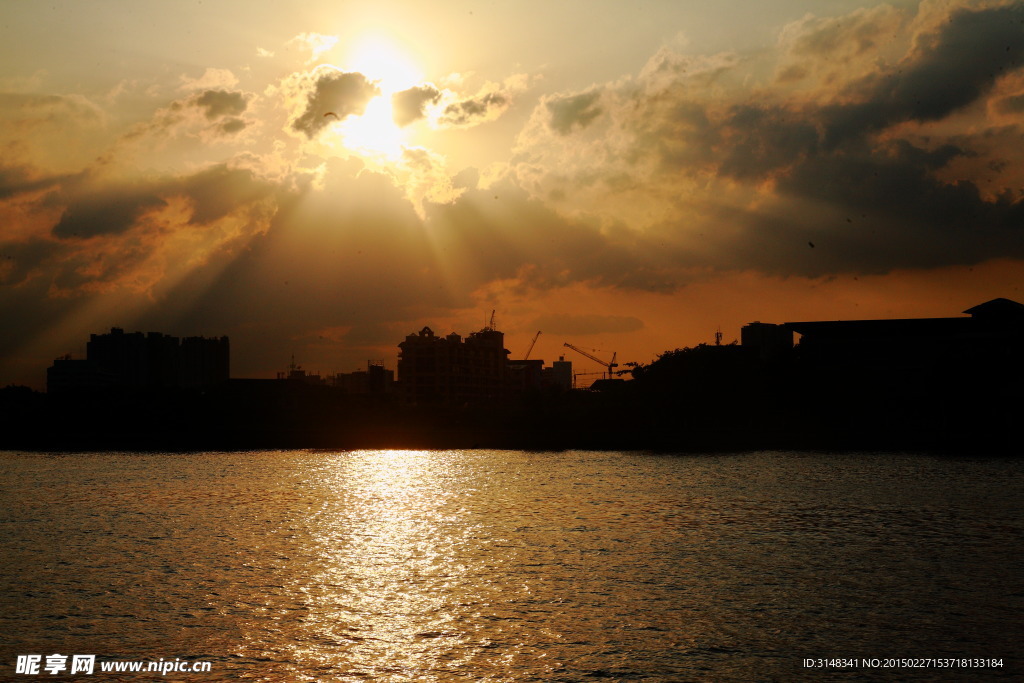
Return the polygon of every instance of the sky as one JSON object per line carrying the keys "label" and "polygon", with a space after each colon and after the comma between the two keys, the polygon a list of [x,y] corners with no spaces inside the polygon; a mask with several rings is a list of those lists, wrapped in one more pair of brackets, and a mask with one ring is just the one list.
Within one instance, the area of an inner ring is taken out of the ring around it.
{"label": "sky", "polygon": [[230,336],[233,377],[272,377],[294,360],[312,373],[351,372],[377,359],[394,368],[400,341],[423,327],[466,335],[494,319],[513,357],[521,357],[540,330],[531,358],[552,361],[565,353],[580,372],[601,367],[563,347],[566,341],[604,358],[646,363],[669,349],[737,338],[746,322],[952,316],[992,298],[1024,299],[1024,2],[950,0],[882,3],[850,0],[574,2],[204,2],[12,2],[0,16],[0,383],[45,387],[45,370],[58,356],[84,357],[88,336],[114,327],[182,336]]}

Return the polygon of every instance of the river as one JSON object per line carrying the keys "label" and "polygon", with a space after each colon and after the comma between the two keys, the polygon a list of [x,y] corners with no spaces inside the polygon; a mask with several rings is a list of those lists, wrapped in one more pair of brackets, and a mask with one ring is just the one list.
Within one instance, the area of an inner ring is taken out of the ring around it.
{"label": "river", "polygon": [[[18,656],[95,654],[97,680],[423,681],[976,680],[1014,678],[1024,673],[1024,460],[992,457],[945,457],[892,453],[757,452],[740,454],[674,455],[622,452],[445,451],[268,451],[237,453],[0,453],[0,601],[0,679],[90,679],[83,674],[17,673]],[[176,662],[181,667],[164,675],[99,672],[100,663],[125,660]],[[183,666],[201,663],[210,671],[184,672]]]}

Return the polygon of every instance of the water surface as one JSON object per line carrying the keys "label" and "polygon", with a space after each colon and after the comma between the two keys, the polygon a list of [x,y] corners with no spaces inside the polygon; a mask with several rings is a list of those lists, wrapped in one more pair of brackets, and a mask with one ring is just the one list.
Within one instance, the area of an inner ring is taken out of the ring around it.
{"label": "water surface", "polygon": [[[998,657],[1004,669],[855,671],[855,678],[884,680],[954,680],[1009,677],[1021,674],[1024,561],[1021,557],[1023,466],[1014,460],[887,454],[766,453],[674,456],[633,453],[551,453],[479,450],[148,454],[0,454],[4,485],[0,494],[0,677],[13,674],[16,654],[98,654],[101,659],[194,659],[212,662],[211,674],[167,675],[164,680],[358,681],[849,680],[851,672],[804,670],[804,657]],[[144,674],[106,675],[103,680],[148,680]]]}

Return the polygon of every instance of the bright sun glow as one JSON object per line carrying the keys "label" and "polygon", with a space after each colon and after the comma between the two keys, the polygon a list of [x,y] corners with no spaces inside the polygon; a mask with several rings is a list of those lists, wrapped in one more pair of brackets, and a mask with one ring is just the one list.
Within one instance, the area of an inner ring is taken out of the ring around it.
{"label": "bright sun glow", "polygon": [[370,156],[382,156],[393,161],[400,158],[403,146],[406,142],[407,131],[394,124],[391,98],[394,93],[422,83],[424,78],[411,60],[398,48],[388,41],[378,37],[369,37],[355,44],[343,63],[344,70],[360,72],[376,83],[382,94],[369,102],[363,115],[349,117],[334,127],[344,146]]}

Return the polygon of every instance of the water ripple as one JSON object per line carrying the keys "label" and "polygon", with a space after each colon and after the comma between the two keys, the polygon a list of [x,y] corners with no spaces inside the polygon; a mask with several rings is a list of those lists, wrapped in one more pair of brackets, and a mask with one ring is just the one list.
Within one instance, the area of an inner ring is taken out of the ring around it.
{"label": "water ripple", "polygon": [[[214,663],[202,680],[315,681],[845,680],[846,673],[803,670],[804,657],[1000,657],[1020,661],[1024,563],[1019,555],[1023,467],[1016,461],[881,454],[841,455],[789,453],[673,457],[635,453],[463,451],[299,452],[190,454],[0,454],[5,484],[1,493],[0,642],[6,664],[18,653],[96,653],[108,659],[186,658]],[[900,679],[941,680],[932,670],[900,670]]]}

